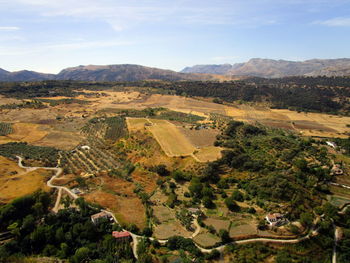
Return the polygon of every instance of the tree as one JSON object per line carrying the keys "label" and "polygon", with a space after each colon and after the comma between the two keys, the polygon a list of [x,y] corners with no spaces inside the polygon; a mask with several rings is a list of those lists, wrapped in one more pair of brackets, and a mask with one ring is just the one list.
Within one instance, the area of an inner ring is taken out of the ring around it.
{"label": "tree", "polygon": [[227,207],[230,211],[239,211],[240,208],[237,204],[233,199],[232,197],[228,197],[225,199],[225,203]]}
{"label": "tree", "polygon": [[304,226],[309,227],[311,226],[313,221],[313,217],[311,213],[305,212],[300,215],[300,223]]}
{"label": "tree", "polygon": [[243,194],[238,190],[234,190],[236,191],[233,191],[232,195],[232,199],[238,201],[243,202],[244,200]]}
{"label": "tree", "polygon": [[208,196],[204,196],[202,200],[203,201],[203,205],[207,208],[211,208],[215,207],[215,205],[212,200],[213,199]]}
{"label": "tree", "polygon": [[89,260],[90,249],[86,247],[82,247],[78,249],[77,249],[74,256],[72,257],[72,261],[75,263],[77,263],[88,262]]}
{"label": "tree", "polygon": [[63,203],[65,209],[66,208],[70,207],[71,203],[72,205],[72,200],[68,195],[64,197],[63,197],[61,202]]}
{"label": "tree", "polygon": [[202,192],[203,186],[199,179],[200,178],[195,177],[193,178],[192,179],[189,188],[189,190],[192,196],[199,198],[203,197],[202,196]]}
{"label": "tree", "polygon": [[231,239],[227,230],[225,229],[220,229],[219,232],[219,236],[221,239],[223,243],[227,243],[230,242]]}
{"label": "tree", "polygon": [[166,166],[167,165],[161,164],[159,165],[158,165],[152,168],[154,169],[151,169],[159,175],[162,176],[168,176],[170,172],[169,171]]}

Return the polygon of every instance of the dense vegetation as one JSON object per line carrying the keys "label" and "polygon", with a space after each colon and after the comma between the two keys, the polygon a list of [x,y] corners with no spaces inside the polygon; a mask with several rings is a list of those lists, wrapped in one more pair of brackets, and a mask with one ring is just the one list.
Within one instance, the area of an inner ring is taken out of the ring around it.
{"label": "dense vegetation", "polygon": [[186,123],[196,123],[196,122],[204,120],[206,118],[196,115],[190,114],[174,111],[164,108],[159,107],[161,108],[148,108],[141,110],[130,109],[120,110],[110,109],[112,110],[103,110],[100,112],[110,112],[121,115],[126,117],[145,118],[160,119],[172,121],[176,121]]}
{"label": "dense vegetation", "polygon": [[0,108],[1,109],[17,109],[26,108],[41,109],[46,108],[46,105],[40,101],[38,100],[33,100],[29,101],[25,101],[21,103],[17,103],[1,105]]}
{"label": "dense vegetation", "polygon": [[55,106],[63,104],[74,104],[72,103],[78,104],[85,105],[83,104],[88,104],[88,101],[81,100],[77,99],[70,98],[66,99],[56,99],[58,100],[50,99],[37,99],[42,102],[49,103],[50,106]]}
{"label": "dense vegetation", "polygon": [[75,201],[79,209],[62,209],[56,214],[49,213],[49,208],[51,201],[49,194],[41,192],[37,192],[32,195],[16,199],[11,203],[0,208],[0,227],[3,232],[7,230],[11,232],[13,239],[0,247],[0,261],[36,254],[56,257],[64,259],[69,259],[72,263],[89,262],[99,259],[93,262],[103,262],[107,263],[120,262],[124,260],[131,260],[127,262],[133,262],[133,256],[130,244],[126,242],[117,243],[111,234],[113,227],[108,220],[100,220],[98,225],[94,225],[91,221],[90,216],[99,211],[80,198]]}
{"label": "dense vegetation", "polygon": [[[350,79],[346,77],[287,77],[289,78],[272,79],[252,78],[244,80],[238,81],[216,82],[212,81],[196,81],[166,82],[162,81],[114,82],[100,82],[56,81],[0,83],[0,94],[10,97],[25,98],[65,96],[72,97],[80,94],[84,94],[83,89],[94,90],[121,89],[132,86],[140,88],[147,92],[163,93],[190,96],[212,97],[217,98],[216,102],[248,101],[249,102],[269,102],[273,107],[280,108],[288,108],[294,110],[348,114],[350,111],[350,106],[347,98],[350,97]],[[94,96],[94,94],[86,94],[84,95]]]}
{"label": "dense vegetation", "polygon": [[51,147],[33,146],[23,142],[13,142],[9,143],[0,145],[0,155],[10,158],[15,158],[17,155],[23,158],[28,159],[37,160],[42,162],[44,166],[56,166],[58,157],[58,150]]}
{"label": "dense vegetation", "polygon": [[90,137],[99,138],[106,140],[116,141],[118,139],[126,135],[127,131],[125,120],[125,118],[120,116],[113,117],[97,117],[90,119],[88,123],[82,128],[82,132]]}
{"label": "dense vegetation", "polygon": [[350,262],[350,209],[347,209],[345,213],[338,218],[338,224],[343,227],[343,236],[342,240],[338,243],[338,254],[339,252],[338,261],[339,263],[343,263]]}
{"label": "dense vegetation", "polygon": [[[223,133],[218,138],[215,144],[227,148],[223,153],[223,157],[217,161],[210,163],[205,171],[205,177],[212,181],[217,182],[219,178],[220,171],[230,169],[249,173],[248,178],[239,180],[237,185],[246,191],[252,197],[256,197],[259,201],[287,202],[289,205],[288,209],[289,215],[292,219],[298,219],[301,213],[309,211],[316,205],[320,204],[322,193],[327,192],[328,188],[326,182],[331,180],[329,168],[331,165],[327,155],[327,150],[317,142],[311,139],[305,139],[289,134],[285,131],[247,124],[236,121],[231,121],[227,126]],[[224,184],[221,182],[221,188]],[[327,164],[327,168],[323,166]]]}
{"label": "dense vegetation", "polygon": [[306,81],[304,85],[298,85],[290,83],[286,84],[273,83],[263,84],[259,84],[248,81],[236,81],[234,82],[188,82],[159,84],[153,83],[146,84],[154,87],[158,86],[161,89],[166,89],[178,95],[182,95],[208,97],[215,97],[227,102],[237,101],[260,102],[270,102],[274,108],[286,108],[294,110],[335,113],[338,112],[348,113],[350,106],[346,98],[350,96],[350,88],[337,87],[331,86],[309,86]]}
{"label": "dense vegetation", "polygon": [[10,123],[6,123],[0,122],[0,136],[5,136],[12,133],[13,132],[12,125]]}

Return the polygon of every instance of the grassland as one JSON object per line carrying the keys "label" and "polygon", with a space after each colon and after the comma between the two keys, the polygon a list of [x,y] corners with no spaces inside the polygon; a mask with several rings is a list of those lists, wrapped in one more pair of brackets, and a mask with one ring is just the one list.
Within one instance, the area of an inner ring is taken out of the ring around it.
{"label": "grassland", "polygon": [[39,169],[34,171],[28,171],[28,172],[24,169],[18,167],[16,162],[8,159],[4,157],[0,156],[0,204],[9,203],[14,199],[25,195],[30,194],[40,189],[47,191],[50,189],[46,186],[46,182],[52,175],[52,171],[43,170]]}

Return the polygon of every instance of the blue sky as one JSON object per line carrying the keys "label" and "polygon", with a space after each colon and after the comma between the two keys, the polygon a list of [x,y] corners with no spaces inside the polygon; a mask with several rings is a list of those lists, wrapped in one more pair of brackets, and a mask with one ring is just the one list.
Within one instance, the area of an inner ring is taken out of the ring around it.
{"label": "blue sky", "polygon": [[116,64],[129,63],[178,70],[194,64],[215,64],[243,62],[255,57],[294,60],[303,60],[315,58],[331,58],[350,57],[350,0],[191,0],[130,0],[126,1],[114,0],[0,0],[0,68],[12,71],[24,69],[55,73],[66,67],[91,64]]}

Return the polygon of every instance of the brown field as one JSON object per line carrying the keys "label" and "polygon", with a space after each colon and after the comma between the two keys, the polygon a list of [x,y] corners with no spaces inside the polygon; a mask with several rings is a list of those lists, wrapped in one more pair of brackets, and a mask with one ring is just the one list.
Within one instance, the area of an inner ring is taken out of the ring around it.
{"label": "brown field", "polygon": [[16,162],[10,160],[1,156],[0,157],[0,203],[7,203],[11,201],[16,198],[32,193],[40,189],[47,191],[50,189],[46,184],[46,181],[52,176],[52,172],[50,171],[39,169],[34,171],[28,172],[25,170],[18,167]]}
{"label": "brown field", "polygon": [[177,126],[177,127],[195,147],[200,147],[213,146],[214,142],[216,141],[216,137],[220,132],[219,130],[213,129],[203,129],[199,130],[187,128],[188,127]]}
{"label": "brown field", "polygon": [[222,157],[221,150],[222,152],[223,148],[213,146],[209,146],[200,149],[194,154],[195,158],[196,159],[200,162],[214,161]]}
{"label": "brown field", "polygon": [[143,118],[133,118],[127,117],[126,120],[127,126],[129,131],[132,132],[138,131],[141,130],[145,130],[145,124],[150,122],[147,119]]}
{"label": "brown field", "polygon": [[211,218],[210,217],[206,219],[205,218],[204,223],[209,226],[213,226],[218,233],[221,229],[229,230],[230,222],[229,220],[226,220]]}
{"label": "brown field", "polygon": [[[350,131],[346,124],[350,123],[350,117],[346,117],[317,113],[299,113],[295,111],[291,111],[286,109],[270,109],[266,106],[260,106],[238,105],[232,106],[217,104],[211,102],[207,100],[201,99],[188,98],[177,96],[153,94],[153,95],[141,97],[133,100],[131,95],[129,102],[119,103],[117,99],[106,97],[114,101],[107,107],[117,108],[131,108],[142,109],[148,107],[165,107],[175,111],[195,114],[207,117],[211,113],[217,113],[233,117],[238,120],[253,122],[257,121],[274,127],[294,130],[306,136],[335,137],[346,137],[345,133]],[[106,107],[106,106],[96,100],[96,108]],[[121,93],[116,93],[110,92],[109,95],[119,97]],[[297,122],[297,127],[292,126],[292,122]]]}
{"label": "brown field", "polygon": [[146,220],[145,213],[145,209],[141,201],[138,197],[132,196],[124,197],[102,191],[94,191],[90,193],[83,196],[87,201],[99,204],[105,208],[108,209],[114,213],[118,220],[122,224],[134,224],[142,230],[145,226]]}
{"label": "brown field", "polygon": [[[131,132],[141,131],[146,129],[150,131],[159,144],[166,155],[170,157],[185,156],[192,156],[196,161],[201,162],[214,161],[221,157],[221,152],[222,148],[212,146],[219,131],[210,129],[194,130],[180,126],[177,126],[170,122],[165,120],[138,118],[127,118],[127,122],[128,130]],[[153,126],[145,126],[146,123],[151,123]]]}
{"label": "brown field", "polygon": [[255,224],[241,224],[243,225],[233,226],[231,227],[229,233],[232,238],[239,236],[245,236],[254,235],[258,233],[257,228]]}
{"label": "brown field", "polygon": [[208,232],[208,230],[204,229],[202,229],[200,234],[199,234],[192,239],[199,245],[205,248],[206,247],[211,247],[215,245],[217,243],[221,241],[221,239],[217,236]]}
{"label": "brown field", "polygon": [[183,156],[191,155],[196,149],[190,142],[181,132],[176,126],[168,121],[164,120],[155,120],[151,119],[153,120],[149,120],[153,125],[147,127],[152,133],[155,138],[160,145],[164,152],[170,157]]}
{"label": "brown field", "polygon": [[0,105],[12,104],[16,103],[17,104],[21,102],[22,101],[12,98],[6,98],[5,96],[1,95],[0,96]]}
{"label": "brown field", "polygon": [[44,138],[48,133],[45,131],[41,129],[40,125],[29,123],[15,123],[13,126],[13,133],[6,136],[0,136],[0,143],[3,143],[21,141],[31,143],[37,142],[38,141]]}
{"label": "brown field", "polygon": [[112,211],[120,222],[124,224],[135,224],[141,229],[145,227],[146,220],[145,213],[145,209],[139,197],[134,192],[135,187],[134,182],[141,184],[147,193],[151,193],[156,187],[156,179],[150,177],[150,175],[141,171],[137,170],[132,174],[133,182],[129,182],[120,178],[115,178],[101,175],[95,178],[88,179],[88,183],[90,190],[84,196],[87,200],[98,204]]}
{"label": "brown field", "polygon": [[174,220],[175,218],[175,212],[174,210],[162,205],[157,205],[159,206],[153,206],[154,213],[154,217],[162,223],[166,223]]}
{"label": "brown field", "polygon": [[169,222],[158,225],[154,227],[154,236],[158,239],[167,239],[174,235],[181,236],[188,238],[190,237],[192,233],[186,230],[179,222],[174,220],[173,222]]}
{"label": "brown field", "polygon": [[[269,109],[268,106],[251,106],[246,104],[240,105],[225,105],[212,103],[211,99],[195,98],[187,98],[178,96],[154,94],[148,95],[137,92],[125,92],[101,91],[99,96],[87,96],[81,95],[76,98],[80,99],[90,101],[90,106],[83,111],[91,113],[107,108],[114,109],[143,109],[149,107],[164,107],[176,111],[195,114],[206,117],[211,113],[217,113],[233,117],[238,120],[253,122],[257,121],[267,125],[279,128],[294,130],[306,136],[331,137],[346,137],[345,133],[350,131],[346,124],[350,123],[350,117],[345,117],[316,113],[301,113],[284,109]],[[82,112],[81,105],[60,105],[55,108],[55,112],[47,109],[37,110],[26,109],[20,118],[16,115],[22,110],[5,114],[1,119],[6,121],[11,121],[17,117],[18,121],[27,122],[31,122],[40,119],[55,118],[59,112],[64,115],[81,116]],[[88,93],[94,93],[91,91],[84,91]],[[102,93],[108,95],[103,97]]]}

